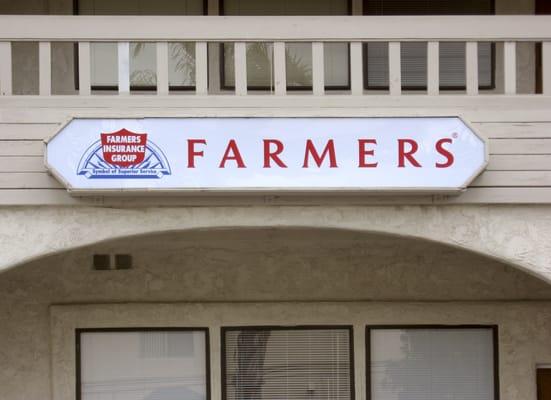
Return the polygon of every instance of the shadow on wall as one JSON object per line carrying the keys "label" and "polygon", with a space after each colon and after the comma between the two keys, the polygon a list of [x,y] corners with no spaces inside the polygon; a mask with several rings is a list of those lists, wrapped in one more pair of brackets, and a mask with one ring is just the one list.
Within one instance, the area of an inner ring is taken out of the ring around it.
{"label": "shadow on wall", "polygon": [[[81,302],[146,301],[219,301],[416,300],[514,300],[551,299],[551,285],[510,266],[482,256],[436,243],[415,239],[333,230],[307,229],[254,229],[174,232],[120,239],[59,254],[31,262],[0,274],[0,298],[6,301],[32,301],[46,304]],[[93,254],[131,254],[133,261],[132,269],[94,270],[92,264]]]}

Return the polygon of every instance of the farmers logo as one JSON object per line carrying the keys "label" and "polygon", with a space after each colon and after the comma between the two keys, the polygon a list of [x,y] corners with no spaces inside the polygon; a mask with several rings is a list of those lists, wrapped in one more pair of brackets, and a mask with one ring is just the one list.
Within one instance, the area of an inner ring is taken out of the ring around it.
{"label": "farmers logo", "polygon": [[160,149],[153,143],[147,140],[147,133],[134,133],[124,129],[111,133],[101,133],[101,139],[93,143],[87,150],[79,162],[77,173],[91,179],[101,178],[124,179],[145,179],[149,178],[153,179],[160,178],[171,173],[168,161]]}

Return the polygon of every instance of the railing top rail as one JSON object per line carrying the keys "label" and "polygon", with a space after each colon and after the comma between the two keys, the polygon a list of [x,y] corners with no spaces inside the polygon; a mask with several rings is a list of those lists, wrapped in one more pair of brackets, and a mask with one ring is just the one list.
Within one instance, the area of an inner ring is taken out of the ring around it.
{"label": "railing top rail", "polygon": [[44,16],[0,15],[0,41],[175,41],[179,40],[202,41],[405,41],[551,41],[551,16],[535,16],[531,15],[515,16],[304,16],[282,17],[268,16],[256,17],[234,16],[229,17],[215,16]]}

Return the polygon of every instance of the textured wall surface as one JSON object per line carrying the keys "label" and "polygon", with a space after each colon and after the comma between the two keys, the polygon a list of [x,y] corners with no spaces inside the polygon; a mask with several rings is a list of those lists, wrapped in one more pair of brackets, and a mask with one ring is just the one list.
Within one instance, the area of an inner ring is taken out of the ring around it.
{"label": "textured wall surface", "polygon": [[34,258],[99,242],[128,236],[169,231],[204,229],[287,227],[323,228],[334,229],[337,236],[348,230],[363,232],[387,233],[400,236],[421,238],[470,250],[514,264],[551,283],[551,206],[405,206],[353,207],[332,206],[304,207],[261,206],[255,207],[207,207],[124,209],[81,207],[25,207],[0,209],[0,270]]}
{"label": "textured wall surface", "polygon": [[[0,399],[48,399],[52,378],[63,399],[72,399],[74,372],[74,342],[70,326],[205,325],[211,327],[212,346],[217,344],[216,327],[221,324],[244,324],[340,323],[356,325],[357,376],[361,378],[361,327],[369,323],[469,323],[500,324],[502,352],[502,391],[504,399],[534,399],[533,372],[535,363],[551,363],[551,301],[551,285],[502,263],[448,246],[421,240],[344,231],[312,229],[290,229],[228,230],[177,232],[126,238],[82,248],[31,262],[0,274],[0,365],[9,367],[0,369]],[[130,270],[96,271],[92,270],[92,255],[98,253],[123,253],[133,255],[134,268]],[[213,394],[219,393],[217,353],[213,347]],[[51,370],[50,343],[54,343],[55,369]],[[441,302],[409,305],[410,301]],[[358,380],[358,391],[363,393],[362,380]],[[120,308],[111,303],[135,305]],[[179,302],[172,305],[162,305],[158,302]],[[71,310],[66,315],[55,310]],[[76,304],[89,304],[81,310]],[[327,301],[339,302],[328,307]]]}
{"label": "textured wall surface", "polygon": [[54,386],[58,400],[72,400],[75,390],[74,327],[108,326],[120,326],[121,322],[131,326],[142,326],[149,323],[158,326],[209,326],[211,335],[211,376],[212,400],[220,400],[220,326],[276,324],[345,324],[354,326],[355,383],[357,400],[365,400],[366,394],[364,333],[366,324],[465,324],[498,325],[500,342],[500,376],[501,398],[505,400],[536,400],[535,369],[537,364],[548,363],[551,358],[551,303],[522,304],[518,303],[487,304],[459,303],[416,303],[336,303],[202,304],[187,304],[70,306],[53,308],[52,313]]}

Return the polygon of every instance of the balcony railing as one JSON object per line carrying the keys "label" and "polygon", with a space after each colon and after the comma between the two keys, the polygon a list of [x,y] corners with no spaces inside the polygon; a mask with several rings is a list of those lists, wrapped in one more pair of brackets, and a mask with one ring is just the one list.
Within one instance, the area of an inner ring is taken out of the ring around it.
{"label": "balcony railing", "polygon": [[234,95],[243,96],[248,95],[247,78],[247,42],[267,42],[273,44],[273,95],[287,96],[286,43],[310,43],[312,54],[312,94],[317,97],[326,94],[324,64],[324,43],[349,43],[350,95],[359,96],[366,94],[364,87],[364,71],[363,42],[388,42],[388,66],[389,96],[402,96],[401,44],[405,42],[427,42],[427,87],[423,94],[434,96],[440,93],[439,72],[439,43],[444,42],[465,42],[465,95],[479,94],[478,71],[478,44],[482,42],[503,43],[503,94],[511,95],[517,94],[517,44],[521,42],[541,42],[541,71],[543,95],[551,95],[551,16],[467,16],[375,17],[359,16],[325,17],[215,17],[55,16],[0,16],[0,95],[9,96],[13,94],[12,82],[13,78],[12,51],[12,43],[24,41],[38,42],[38,56],[39,96],[50,96],[52,92],[52,55],[51,46],[53,42],[78,42],[78,94],[85,97],[92,94],[91,71],[91,44],[97,42],[116,42],[118,50],[118,95],[130,94],[130,58],[129,43],[134,42],[156,42],[156,94],[169,95],[168,44],[172,42],[195,42],[195,95],[210,95],[208,73],[209,68],[208,43],[234,43]]}

